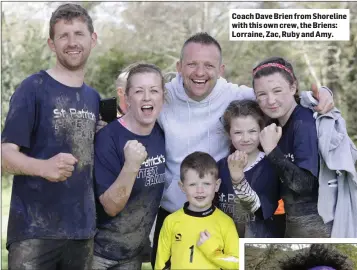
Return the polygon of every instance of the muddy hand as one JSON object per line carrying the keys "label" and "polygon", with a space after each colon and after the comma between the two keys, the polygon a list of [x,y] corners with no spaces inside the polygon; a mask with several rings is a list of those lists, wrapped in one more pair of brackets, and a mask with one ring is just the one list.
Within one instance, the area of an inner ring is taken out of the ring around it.
{"label": "muddy hand", "polygon": [[55,182],[64,181],[69,177],[71,176],[73,171],[74,171],[74,166],[78,161],[72,154],[66,153],[60,153],[45,161],[43,170],[42,177],[52,182]]}
{"label": "muddy hand", "polygon": [[124,147],[125,163],[127,163],[130,168],[138,172],[140,168],[142,163],[146,160],[147,156],[146,148],[139,142],[136,140],[128,140]]}
{"label": "muddy hand", "polygon": [[246,153],[242,151],[236,150],[235,152],[228,156],[227,163],[228,161],[228,167],[230,172],[231,178],[233,183],[236,184],[240,183],[243,179],[244,175],[244,169],[247,164],[248,160],[248,157]]}
{"label": "muddy hand", "polygon": [[268,155],[277,145],[282,135],[282,128],[274,123],[273,123],[262,130],[259,137],[260,137],[260,142],[263,149],[266,155]]}

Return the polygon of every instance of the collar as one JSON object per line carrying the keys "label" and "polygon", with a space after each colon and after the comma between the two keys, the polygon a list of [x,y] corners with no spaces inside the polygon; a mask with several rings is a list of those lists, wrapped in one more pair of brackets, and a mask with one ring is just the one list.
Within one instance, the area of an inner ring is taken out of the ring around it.
{"label": "collar", "polygon": [[216,208],[212,203],[212,206],[210,208],[204,211],[200,212],[193,211],[188,209],[189,203],[190,202],[186,202],[183,207],[184,213],[190,216],[197,217],[205,217],[209,216],[213,214]]}
{"label": "collar", "polygon": [[309,270],[335,270],[335,268],[328,266],[316,266],[312,268],[309,268]]}
{"label": "collar", "polygon": [[244,169],[244,172],[246,172],[253,168],[256,164],[257,164],[265,157],[265,153],[260,151],[257,156],[255,161],[248,167]]}

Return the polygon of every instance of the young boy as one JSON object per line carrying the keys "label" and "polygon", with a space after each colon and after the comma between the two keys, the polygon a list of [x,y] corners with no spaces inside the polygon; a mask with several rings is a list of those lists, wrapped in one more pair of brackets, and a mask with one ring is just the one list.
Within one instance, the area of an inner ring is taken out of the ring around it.
{"label": "young boy", "polygon": [[186,157],[183,161],[180,168],[180,176],[181,180],[179,183],[181,190],[186,194],[188,202],[185,203],[184,207],[170,215],[166,218],[160,233],[155,269],[166,269],[168,266],[167,261],[170,260],[171,264],[171,269],[238,269],[238,234],[234,223],[232,219],[212,204],[215,194],[218,191],[221,181],[218,177],[218,169],[215,160],[208,154],[201,152],[194,152]]}

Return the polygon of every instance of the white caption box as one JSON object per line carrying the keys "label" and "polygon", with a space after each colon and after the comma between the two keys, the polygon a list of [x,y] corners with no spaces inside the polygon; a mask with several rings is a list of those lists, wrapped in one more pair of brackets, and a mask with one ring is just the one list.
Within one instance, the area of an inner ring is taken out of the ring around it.
{"label": "white caption box", "polygon": [[230,41],[241,41],[245,40],[254,41],[270,40],[295,41],[302,40],[325,41],[329,40],[348,41],[350,38],[350,14],[349,9],[230,9]]}

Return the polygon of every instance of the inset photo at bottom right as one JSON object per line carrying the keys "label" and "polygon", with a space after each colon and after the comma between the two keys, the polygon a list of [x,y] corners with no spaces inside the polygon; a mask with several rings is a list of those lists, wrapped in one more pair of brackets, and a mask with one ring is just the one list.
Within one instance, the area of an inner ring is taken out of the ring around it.
{"label": "inset photo at bottom right", "polygon": [[284,243],[264,243],[266,244],[245,243],[244,248],[245,248],[244,253],[245,253],[244,260],[245,270],[271,270],[269,269],[280,270],[357,270],[357,244],[345,243],[313,243],[309,244],[291,243],[292,244]]}

